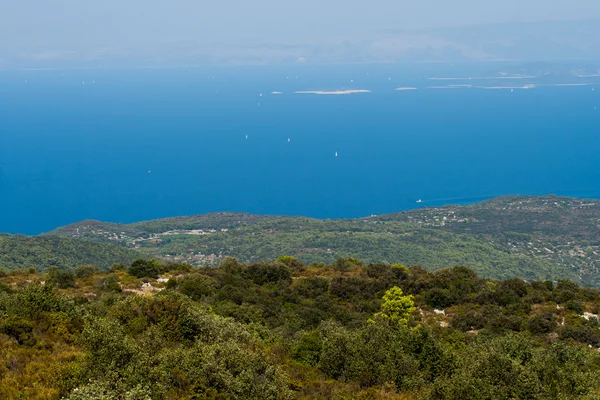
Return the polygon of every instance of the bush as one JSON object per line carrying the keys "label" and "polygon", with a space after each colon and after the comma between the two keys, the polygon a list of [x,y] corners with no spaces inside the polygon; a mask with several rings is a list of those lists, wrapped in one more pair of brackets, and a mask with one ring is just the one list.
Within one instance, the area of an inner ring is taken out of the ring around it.
{"label": "bush", "polygon": [[160,273],[165,273],[173,271],[184,273],[188,273],[193,271],[194,268],[189,264],[185,263],[177,263],[169,262],[161,267],[160,269]]}
{"label": "bush", "polygon": [[43,285],[31,284],[26,286],[23,290],[16,292],[13,298],[14,300],[10,311],[16,315],[25,316],[29,318],[36,319],[46,312],[54,312],[72,310],[72,305],[62,297],[57,295],[52,285]]}
{"label": "bush", "polygon": [[177,280],[171,277],[171,279],[170,277],[166,283],[166,289],[175,289],[177,286],[178,285]]}
{"label": "bush", "polygon": [[313,331],[303,334],[298,344],[293,347],[292,352],[292,357],[296,360],[312,366],[318,365],[323,347],[322,339],[318,331]]}
{"label": "bush", "polygon": [[579,326],[567,325],[561,334],[561,339],[573,339],[582,343],[588,344],[595,347],[600,347],[600,330],[596,327],[592,326],[592,324],[585,323]]}
{"label": "bush", "polygon": [[0,293],[12,293],[13,291],[11,287],[3,282],[0,282]]}
{"label": "bush", "polygon": [[82,334],[82,344],[87,351],[90,358],[90,365],[97,371],[102,373],[112,371],[119,373],[124,372],[124,368],[132,359],[138,351],[128,338],[124,334],[122,328],[115,322],[104,319],[89,319],[86,324]]}
{"label": "bush", "polygon": [[203,297],[213,294],[216,286],[215,280],[206,275],[197,273],[186,276],[180,280],[177,285],[180,292],[195,300],[199,300]]}
{"label": "bush", "polygon": [[484,317],[481,313],[474,310],[471,310],[466,312],[460,313],[453,318],[451,322],[451,326],[456,329],[466,332],[472,330],[482,329],[485,325],[486,322]]}
{"label": "bush", "polygon": [[208,382],[212,388],[234,399],[247,399],[282,400],[292,398],[284,377],[277,367],[273,365],[263,356],[242,346],[234,341],[230,340],[219,343],[208,345],[198,343],[188,351],[188,356],[184,365],[189,365],[190,377],[192,382]]}
{"label": "bush", "polygon": [[361,261],[355,258],[345,257],[347,258],[340,258],[335,261],[333,265],[333,268],[338,271],[345,272],[349,271],[353,269],[361,266]]}
{"label": "bush", "polygon": [[292,277],[290,269],[285,265],[281,264],[261,263],[246,266],[242,271],[242,276],[246,279],[251,280],[258,285],[263,285],[270,282],[276,283],[280,281],[284,281],[291,284]]}
{"label": "bush", "polygon": [[294,271],[300,271],[304,270],[305,267],[303,263],[294,257],[292,256],[280,256],[276,261],[276,262],[281,263],[287,266],[293,270]]}
{"label": "bush", "polygon": [[527,330],[535,334],[542,334],[549,333],[553,331],[557,324],[557,317],[554,313],[548,312],[544,312],[536,315],[527,322]]}
{"label": "bush", "polygon": [[437,309],[444,309],[451,306],[455,304],[455,294],[446,289],[434,288],[425,293],[425,302],[430,306]]}
{"label": "bush", "polygon": [[313,278],[304,278],[298,279],[293,287],[294,289],[300,296],[313,299],[319,296],[327,293],[329,289],[329,282],[326,278],[315,277]]}
{"label": "bush", "polygon": [[119,279],[117,275],[115,274],[110,274],[101,280],[100,286],[101,290],[109,292],[113,292],[118,293],[122,291],[121,287],[119,284]]}
{"label": "bush", "polygon": [[48,283],[56,286],[63,289],[67,288],[74,287],[75,281],[75,275],[72,270],[68,270],[60,269],[57,267],[50,267],[48,270]]}
{"label": "bush", "polygon": [[83,265],[75,268],[75,277],[80,279],[92,277],[92,276],[101,272],[99,268],[95,266],[91,265]]}
{"label": "bush", "polygon": [[241,273],[242,271],[242,267],[243,267],[235,258],[231,257],[225,257],[222,261],[219,268],[224,272],[230,274],[237,275]]}
{"label": "bush", "polygon": [[160,269],[160,263],[154,260],[136,259],[132,264],[128,271],[129,274],[138,278],[158,278],[159,273]]}
{"label": "bush", "polygon": [[114,400],[118,399],[129,400],[152,400],[152,392],[147,388],[140,385],[125,391],[125,393],[121,393],[121,390],[114,390],[106,384],[98,382],[93,382],[75,389],[66,400]]}
{"label": "bush", "polygon": [[583,315],[584,311],[584,307],[582,302],[578,300],[570,300],[565,303],[565,309],[572,311],[578,314],[579,315]]}
{"label": "bush", "polygon": [[20,345],[24,345],[31,346],[35,344],[35,339],[33,333],[33,324],[29,321],[20,317],[14,316],[10,316],[2,321],[0,324],[0,332],[9,336],[17,340]]}
{"label": "bush", "polygon": [[129,268],[127,265],[120,263],[115,263],[109,268],[109,272],[116,272],[120,271],[127,272]]}
{"label": "bush", "polygon": [[397,279],[404,280],[408,278],[409,276],[409,269],[405,266],[401,264],[392,264],[391,267],[391,271],[395,278]]}

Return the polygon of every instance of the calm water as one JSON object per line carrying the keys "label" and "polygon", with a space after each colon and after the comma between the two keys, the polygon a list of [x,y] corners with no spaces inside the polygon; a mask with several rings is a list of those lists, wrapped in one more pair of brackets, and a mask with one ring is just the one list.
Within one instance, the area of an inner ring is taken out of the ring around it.
{"label": "calm water", "polygon": [[[35,234],[83,219],[123,222],[218,211],[236,211],[335,218],[387,213],[420,206],[469,202],[504,194],[555,194],[600,198],[600,86],[543,87],[527,90],[429,89],[425,87],[461,83],[426,80],[435,76],[482,76],[466,67],[459,72],[440,66],[357,66],[317,68],[244,68],[107,71],[38,71],[0,72],[0,232]],[[372,93],[343,96],[293,95],[296,90],[340,88],[370,89]],[[398,92],[393,88],[413,85],[419,90]]]}

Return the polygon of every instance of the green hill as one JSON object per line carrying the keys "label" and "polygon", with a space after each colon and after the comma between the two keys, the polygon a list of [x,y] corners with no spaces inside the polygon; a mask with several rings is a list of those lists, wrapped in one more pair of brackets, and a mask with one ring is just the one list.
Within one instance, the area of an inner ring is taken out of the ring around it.
{"label": "green hill", "polygon": [[424,265],[433,270],[458,265],[467,265],[485,277],[498,278],[521,277],[527,279],[569,279],[590,285],[600,284],[600,232],[597,225],[600,220],[600,202],[551,196],[539,197],[503,197],[472,205],[426,208],[388,215],[342,220],[322,220],[300,217],[281,217],[231,213],[217,213],[188,217],[181,217],[129,224],[115,224],[87,221],[60,228],[45,235],[85,239],[116,244],[171,261],[188,262],[194,265],[217,265],[224,257],[231,256],[245,262],[271,261],[281,254],[294,255],[306,263],[321,262],[328,263],[340,257],[356,257],[368,262],[382,262]]}
{"label": "green hill", "polygon": [[0,267],[9,270],[28,268],[32,267],[41,272],[50,266],[71,267],[86,264],[92,264],[105,269],[115,263],[129,263],[141,255],[136,251],[111,244],[99,243],[87,240],[66,238],[48,236],[42,237],[35,237],[0,235]]}

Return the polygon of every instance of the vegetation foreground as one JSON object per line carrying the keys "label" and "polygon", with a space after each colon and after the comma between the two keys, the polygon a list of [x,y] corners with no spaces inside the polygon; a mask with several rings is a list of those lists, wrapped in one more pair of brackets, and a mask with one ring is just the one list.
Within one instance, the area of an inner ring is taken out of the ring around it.
{"label": "vegetation foreground", "polygon": [[429,273],[421,267],[380,264],[364,265],[352,258],[339,259],[331,265],[317,264],[306,266],[293,257],[281,257],[274,263],[242,264],[228,257],[219,268],[193,268],[186,264],[166,264],[138,259],[129,266],[117,263],[105,273],[90,265],[69,269],[51,268],[43,275],[33,269],[4,272],[0,278],[0,399],[130,399],[525,399],[600,399],[600,292],[565,281],[486,280],[464,266]]}

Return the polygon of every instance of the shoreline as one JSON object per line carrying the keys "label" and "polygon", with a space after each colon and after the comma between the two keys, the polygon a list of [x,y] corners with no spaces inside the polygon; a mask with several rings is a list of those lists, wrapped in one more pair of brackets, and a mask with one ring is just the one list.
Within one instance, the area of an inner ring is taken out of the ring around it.
{"label": "shoreline", "polygon": [[9,236],[22,235],[29,237],[48,236],[48,234],[58,229],[68,226],[89,222],[114,225],[129,225],[153,221],[159,221],[168,219],[193,217],[211,215],[245,215],[265,217],[289,217],[308,218],[321,221],[351,220],[355,220],[373,217],[374,215],[381,216],[409,212],[425,208],[440,208],[454,206],[468,206],[482,203],[491,200],[511,198],[519,198],[526,199],[530,198],[547,199],[562,199],[600,201],[600,195],[593,197],[587,196],[583,196],[547,194],[532,195],[510,194],[503,195],[481,196],[452,198],[424,199],[421,203],[417,203],[412,207],[379,214],[333,218],[321,217],[316,217],[299,214],[275,214],[261,213],[217,211],[198,214],[180,215],[165,217],[152,218],[127,222],[115,222],[86,219],[58,226],[51,230],[33,234],[2,232],[0,235],[7,235]]}

